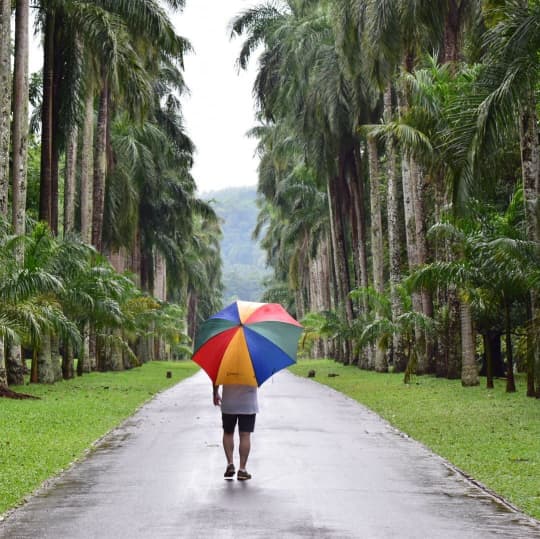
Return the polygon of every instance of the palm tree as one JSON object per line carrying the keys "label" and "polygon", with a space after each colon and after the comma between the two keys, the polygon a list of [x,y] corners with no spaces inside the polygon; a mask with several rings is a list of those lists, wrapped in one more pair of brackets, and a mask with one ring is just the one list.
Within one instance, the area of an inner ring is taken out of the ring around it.
{"label": "palm tree", "polygon": [[0,7],[0,216],[6,219],[8,212],[9,166],[10,129],[11,95],[12,90],[11,85],[11,0],[2,0]]}
{"label": "palm tree", "polygon": [[16,7],[14,78],[13,102],[12,142],[13,150],[13,186],[12,219],[14,234],[21,235],[25,233],[26,206],[27,149],[28,135],[28,108],[29,92],[28,69],[29,41],[28,27],[29,11],[29,0],[17,0]]}
{"label": "palm tree", "polygon": [[431,289],[438,285],[455,285],[459,298],[459,311],[461,327],[461,380],[463,386],[471,386],[478,385],[478,370],[475,359],[475,349],[473,340],[472,321],[470,299],[470,289],[476,275],[476,270],[474,264],[468,257],[468,250],[467,237],[460,229],[449,224],[436,224],[431,230],[431,233],[444,237],[451,241],[456,253],[456,258],[449,262],[436,261],[417,270],[410,276],[409,281],[414,289],[424,288]]}
{"label": "palm tree", "polygon": [[[255,88],[263,119],[272,122],[286,120],[304,145],[309,164],[314,168],[320,168],[326,187],[330,214],[332,250],[337,277],[335,283],[338,297],[337,301],[350,324],[354,316],[352,304],[348,294],[351,286],[351,275],[348,258],[350,253],[361,282],[367,284],[366,232],[360,163],[361,155],[355,131],[357,115],[350,100],[351,86],[340,65],[338,52],[335,47],[328,9],[308,2],[290,2],[278,6],[265,4],[242,13],[232,23],[233,35],[247,35],[238,60],[240,66],[244,67],[256,46],[264,43],[265,51],[261,57],[260,69]],[[347,361],[353,361],[346,342],[344,353]],[[307,78],[306,66],[310,66]]]}
{"label": "palm tree", "polygon": [[[537,59],[540,48],[539,32],[540,24],[540,6],[525,0],[506,1],[500,9],[494,10],[499,22],[487,31],[485,39],[486,53],[484,61],[487,66],[485,81],[490,94],[479,107],[478,122],[479,137],[476,149],[478,153],[489,152],[495,144],[510,133],[517,131],[520,143],[521,169],[526,219],[527,239],[537,244],[540,239],[539,232],[538,209],[540,162],[540,150],[538,138],[538,125],[536,93],[540,72]],[[536,358],[536,393],[540,397],[540,354],[537,349],[534,354]],[[539,299],[534,289],[531,293],[532,316],[534,320],[538,320],[537,314]],[[533,333],[535,324],[530,325]]]}
{"label": "palm tree", "polygon": [[[29,38],[28,30],[29,20],[29,5],[28,0],[18,0],[16,4],[15,31],[15,51],[13,85],[13,94],[12,149],[12,222],[13,230],[16,235],[25,235],[26,207],[27,173],[28,133],[28,111],[29,89],[28,72]],[[21,350],[19,346],[11,345],[8,350],[11,373],[18,372],[17,378],[14,382],[22,383]],[[17,256],[23,257],[24,253],[20,251]]]}

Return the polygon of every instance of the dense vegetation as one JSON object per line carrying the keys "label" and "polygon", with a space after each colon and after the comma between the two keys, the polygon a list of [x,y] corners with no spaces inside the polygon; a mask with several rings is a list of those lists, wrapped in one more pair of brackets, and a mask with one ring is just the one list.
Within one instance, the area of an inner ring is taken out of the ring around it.
{"label": "dense vegetation", "polygon": [[251,133],[259,140],[259,233],[275,276],[265,296],[288,305],[304,323],[313,342],[313,354],[380,371],[404,372],[407,381],[413,373],[461,379],[464,386],[477,385],[480,363],[491,387],[494,374],[507,373],[507,392],[515,391],[514,370],[527,371],[526,395],[540,397],[539,155],[538,110],[540,31],[540,2],[533,0],[398,1],[394,0],[286,0],[260,3],[235,17],[231,34],[243,40],[238,62],[244,68],[254,53],[261,50],[255,87],[260,123]]}
{"label": "dense vegetation", "polygon": [[[154,358],[177,357],[183,353],[198,321],[217,309],[221,302],[220,227],[212,207],[197,197],[195,182],[190,172],[194,147],[184,130],[180,98],[184,91],[183,56],[191,50],[188,42],[176,33],[166,11],[182,9],[183,0],[37,2],[1,1],[0,33],[0,395],[12,395],[7,386],[22,384],[27,357],[32,357],[31,382],[50,382],[73,377],[75,365],[79,374],[93,370],[122,370]],[[34,9],[36,29],[43,41],[43,70],[28,77],[29,9]],[[15,14],[14,43],[12,48],[12,8]]]}
{"label": "dense vegetation", "polygon": [[221,221],[221,227],[223,235],[220,245],[223,268],[223,291],[224,305],[236,299],[240,299],[248,301],[261,301],[264,289],[263,281],[268,277],[268,272],[265,267],[265,255],[258,243],[253,240],[252,234],[257,222],[257,214],[256,191],[255,187],[242,187],[238,188],[230,188],[204,194],[203,198],[208,199]]}

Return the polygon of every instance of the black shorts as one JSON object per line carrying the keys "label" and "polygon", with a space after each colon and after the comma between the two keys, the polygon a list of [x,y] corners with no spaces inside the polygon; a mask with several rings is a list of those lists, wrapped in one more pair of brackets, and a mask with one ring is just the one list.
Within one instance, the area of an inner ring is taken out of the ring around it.
{"label": "black shorts", "polygon": [[237,421],[238,423],[239,432],[250,432],[250,433],[254,431],[256,414],[244,415],[246,414],[228,414],[222,413],[222,419],[223,429],[225,433],[230,434],[234,433],[235,428]]}

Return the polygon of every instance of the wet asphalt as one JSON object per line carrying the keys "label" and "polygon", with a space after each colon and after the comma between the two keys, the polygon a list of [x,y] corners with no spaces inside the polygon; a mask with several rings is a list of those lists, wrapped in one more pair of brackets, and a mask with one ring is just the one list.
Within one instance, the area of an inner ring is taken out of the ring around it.
{"label": "wet asphalt", "polygon": [[201,372],[159,395],[124,424],[104,438],[85,460],[75,465],[0,522],[0,538],[123,538],[362,538],[464,539],[469,538],[540,538],[540,525],[469,482],[449,465],[415,441],[402,435],[372,412],[325,386],[281,372],[263,385],[259,393],[260,407],[248,468],[254,479],[244,482],[223,480],[225,462],[221,445],[220,412],[211,403],[211,385],[205,373]]}

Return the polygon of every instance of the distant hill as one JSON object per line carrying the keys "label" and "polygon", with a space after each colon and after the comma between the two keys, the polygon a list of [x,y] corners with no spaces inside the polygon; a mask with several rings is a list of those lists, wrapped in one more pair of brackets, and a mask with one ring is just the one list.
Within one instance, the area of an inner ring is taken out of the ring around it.
{"label": "distant hill", "polygon": [[258,210],[256,203],[256,186],[251,187],[231,188],[205,193],[201,197],[211,202],[222,221],[223,238],[221,244],[221,250],[223,262],[224,303],[227,304],[237,299],[249,301],[260,301],[264,288],[262,282],[270,274],[265,264],[266,256],[264,252],[252,238],[252,234],[256,225]]}

